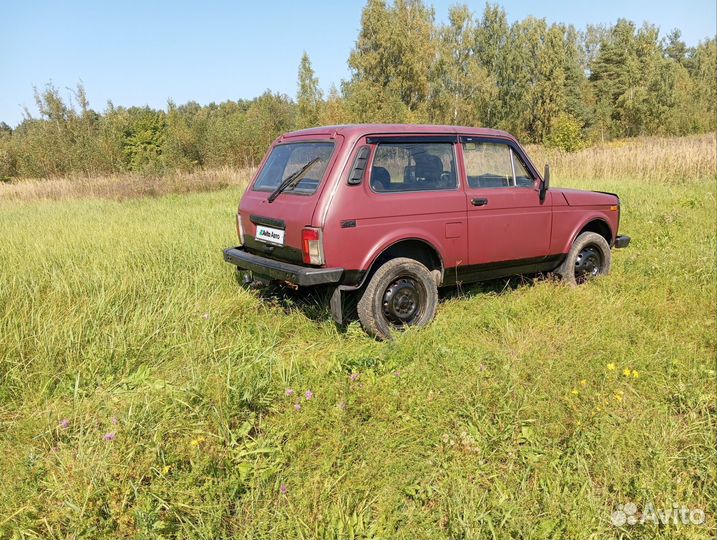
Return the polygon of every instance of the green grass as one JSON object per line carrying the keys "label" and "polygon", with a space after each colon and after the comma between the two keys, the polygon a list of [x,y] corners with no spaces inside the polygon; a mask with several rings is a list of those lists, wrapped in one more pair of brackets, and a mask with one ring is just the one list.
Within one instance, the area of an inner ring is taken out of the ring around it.
{"label": "green grass", "polygon": [[[522,280],[472,287],[441,303],[436,321],[426,330],[407,332],[391,343],[372,342],[354,322],[344,333],[334,326],[325,308],[311,300],[285,305],[240,288],[220,251],[235,242],[233,218],[239,190],[117,202],[92,200],[0,204],[0,483],[0,537],[402,537],[592,537],[713,538],[716,528],[715,410],[716,296],[715,179],[670,185],[642,181],[578,182],[574,186],[620,192],[623,202],[623,231],[634,238],[628,249],[615,252],[611,275],[575,289],[548,280]],[[671,509],[673,502],[706,510],[706,525],[612,527],[609,517],[616,505],[631,501]]]}

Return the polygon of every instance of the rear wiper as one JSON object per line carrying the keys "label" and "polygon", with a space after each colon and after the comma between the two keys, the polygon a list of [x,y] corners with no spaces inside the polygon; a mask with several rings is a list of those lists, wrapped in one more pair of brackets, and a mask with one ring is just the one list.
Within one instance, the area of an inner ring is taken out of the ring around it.
{"label": "rear wiper", "polygon": [[321,158],[316,157],[305,165],[300,169],[283,180],[280,184],[268,197],[268,202],[271,203],[284,191],[291,186],[298,183],[311,166]]}

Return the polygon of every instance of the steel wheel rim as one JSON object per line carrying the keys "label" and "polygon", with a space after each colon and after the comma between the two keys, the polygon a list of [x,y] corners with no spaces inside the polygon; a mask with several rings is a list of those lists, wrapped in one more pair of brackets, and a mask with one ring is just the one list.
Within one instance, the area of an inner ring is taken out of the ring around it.
{"label": "steel wheel rim", "polygon": [[575,262],[575,277],[577,282],[582,283],[595,277],[602,272],[603,264],[603,257],[598,248],[591,244],[586,246],[579,252]]}
{"label": "steel wheel rim", "polygon": [[408,276],[401,276],[397,278],[386,288],[382,297],[382,312],[384,317],[388,323],[395,327],[407,326],[413,324],[420,319],[424,311],[427,298],[427,294],[424,287],[416,280]]}

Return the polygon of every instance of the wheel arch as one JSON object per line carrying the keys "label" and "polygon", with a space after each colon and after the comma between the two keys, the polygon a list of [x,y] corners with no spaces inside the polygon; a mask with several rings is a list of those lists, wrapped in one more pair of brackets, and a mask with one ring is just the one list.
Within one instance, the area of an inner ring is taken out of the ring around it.
{"label": "wheel arch", "polygon": [[381,265],[393,258],[404,257],[410,258],[422,263],[432,272],[438,286],[442,283],[445,269],[443,256],[431,241],[420,237],[405,237],[390,241],[375,250],[366,266],[367,270],[357,288],[364,285]]}
{"label": "wheel arch", "polygon": [[585,232],[594,232],[600,235],[607,240],[608,245],[612,246],[614,242],[614,233],[610,225],[606,219],[599,215],[591,215],[577,226],[572,233],[562,251],[564,253],[569,252],[573,244],[579,235]]}

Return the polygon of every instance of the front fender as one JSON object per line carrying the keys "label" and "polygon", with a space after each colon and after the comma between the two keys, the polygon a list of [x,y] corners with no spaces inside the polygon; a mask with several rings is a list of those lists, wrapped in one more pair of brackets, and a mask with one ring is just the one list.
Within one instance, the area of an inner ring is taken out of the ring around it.
{"label": "front fender", "polygon": [[569,234],[565,239],[559,251],[561,253],[568,253],[570,250],[575,240],[582,230],[590,223],[596,221],[602,222],[610,230],[610,245],[614,242],[616,231],[609,221],[604,212],[598,211],[592,211],[587,216],[583,216],[571,230]]}

